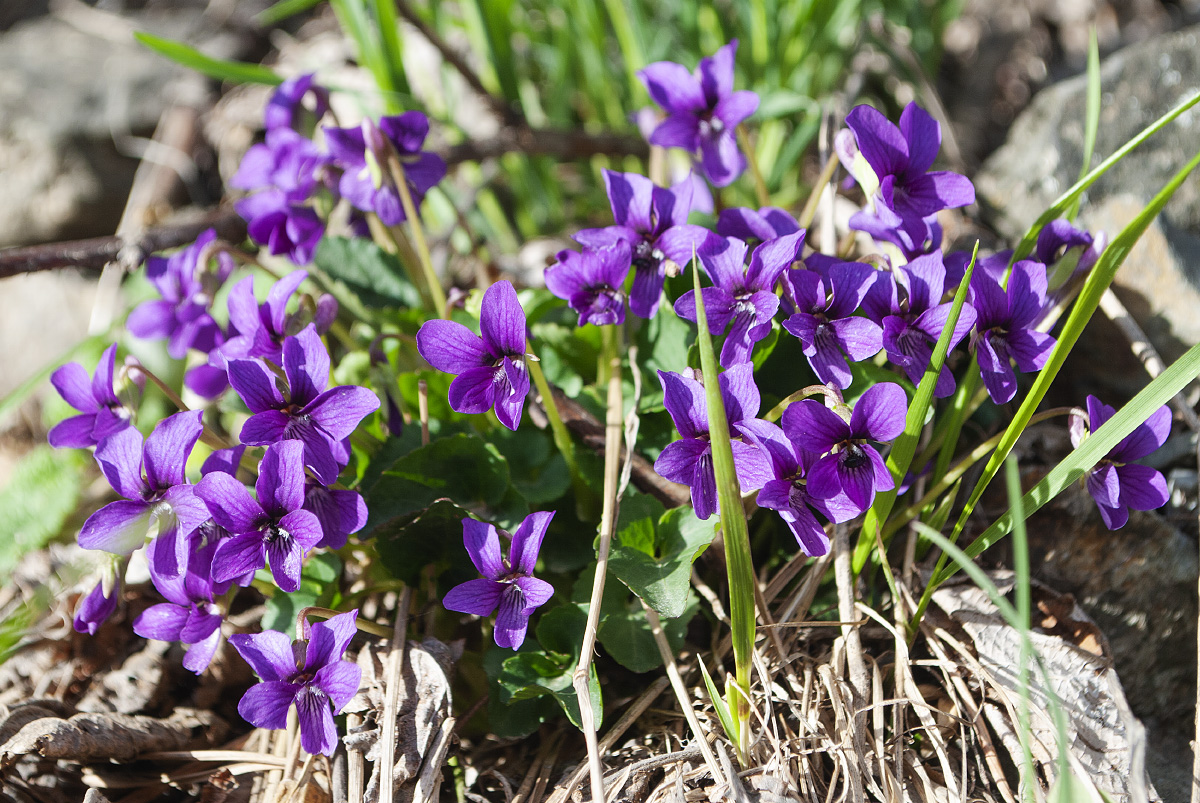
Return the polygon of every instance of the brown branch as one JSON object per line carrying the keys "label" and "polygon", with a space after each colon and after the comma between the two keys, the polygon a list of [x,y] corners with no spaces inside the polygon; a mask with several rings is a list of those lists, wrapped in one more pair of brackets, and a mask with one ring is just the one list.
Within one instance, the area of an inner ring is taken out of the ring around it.
{"label": "brown branch", "polygon": [[[588,447],[599,452],[605,448],[605,425],[593,416],[586,408],[557,389],[552,387],[556,404],[564,423]],[[688,503],[690,496],[687,487],[669,481],[657,474],[648,460],[635,452],[632,461],[632,482],[639,490],[655,497],[668,507],[679,507]]]}
{"label": "brown branch", "polygon": [[633,155],[644,159],[649,157],[649,145],[641,136],[625,133],[611,133],[591,134],[575,130],[516,128],[505,128],[493,139],[464,142],[447,148],[442,154],[450,166],[466,161],[480,161],[513,152],[554,157],[567,160],[582,159],[597,155]]}
{"label": "brown branch", "polygon": [[70,267],[99,271],[108,263],[127,255],[131,264],[139,264],[147,255],[193,242],[206,229],[215,228],[220,238],[234,243],[242,241],[246,234],[245,224],[232,208],[222,207],[205,214],[201,217],[147,228],[137,241],[129,242],[118,236],[111,236],[56,243],[0,249],[0,279],[20,274]]}

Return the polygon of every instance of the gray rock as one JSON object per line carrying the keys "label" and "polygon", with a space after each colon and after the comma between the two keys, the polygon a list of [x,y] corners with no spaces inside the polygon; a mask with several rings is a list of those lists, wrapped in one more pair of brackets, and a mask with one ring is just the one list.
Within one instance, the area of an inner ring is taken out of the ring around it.
{"label": "gray rock", "polygon": [[[1077,179],[1082,162],[1086,99],[1086,75],[1046,87],[1015,122],[1005,145],[990,157],[974,180],[985,215],[1003,236],[1015,243],[1042,212]],[[1120,269],[1115,283],[1118,294],[1168,361],[1200,340],[1200,234],[1200,184],[1194,178],[1184,183]],[[1101,161],[1184,98],[1200,92],[1200,30],[1199,26],[1153,38],[1115,53],[1101,64],[1102,109],[1093,165]],[[1085,194],[1078,223],[1115,236],[1195,153],[1200,139],[1200,110],[1199,106],[1184,113],[1101,177]]]}

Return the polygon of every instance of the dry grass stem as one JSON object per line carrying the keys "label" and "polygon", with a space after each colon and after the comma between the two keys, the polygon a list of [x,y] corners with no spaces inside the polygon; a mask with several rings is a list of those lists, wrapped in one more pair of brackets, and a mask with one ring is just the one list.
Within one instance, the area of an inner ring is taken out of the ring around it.
{"label": "dry grass stem", "polygon": [[394,630],[387,657],[386,668],[387,685],[386,689],[379,749],[379,760],[383,765],[380,776],[380,789],[379,803],[392,803],[394,794],[393,767],[397,739],[396,726],[400,688],[403,684],[402,676],[411,593],[411,588],[405,586],[398,599],[394,623]]}

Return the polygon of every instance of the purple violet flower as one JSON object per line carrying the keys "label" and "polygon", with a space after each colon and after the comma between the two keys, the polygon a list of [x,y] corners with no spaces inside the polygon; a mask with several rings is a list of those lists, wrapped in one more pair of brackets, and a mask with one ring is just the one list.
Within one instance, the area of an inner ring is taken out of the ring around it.
{"label": "purple violet flower", "polygon": [[298,331],[297,316],[288,316],[287,311],[288,301],[308,275],[305,270],[297,270],[286,275],[273,284],[264,303],[260,307],[254,295],[252,276],[247,276],[231,289],[227,301],[231,328],[236,331],[216,352],[213,362],[220,368],[226,367],[226,361],[237,358],[256,358],[277,362],[282,358],[282,343],[289,333]]}
{"label": "purple violet flower", "polygon": [[255,635],[238,634],[230,637],[230,642],[261,678],[262,682],[248,690],[239,703],[238,710],[242,717],[257,727],[275,729],[286,728],[288,712],[294,702],[297,708],[302,747],[310,754],[333,755],[338,740],[333,715],[340,712],[358,691],[361,680],[361,668],[343,657],[356,631],[357,609],[311,625],[311,639],[293,643],[280,631],[265,631]]}
{"label": "purple violet flower", "polygon": [[[739,239],[715,237],[709,239],[698,253],[701,263],[715,285],[701,290],[710,331],[715,337],[732,324],[721,350],[720,363],[727,367],[750,360],[754,345],[769,334],[773,317],[779,306],[779,300],[773,291],[784,270],[800,258],[806,232],[802,230],[764,243],[754,249],[749,266],[743,266],[747,245]],[[696,322],[695,290],[688,290],[676,300],[675,311],[680,317]]]}
{"label": "purple violet flower", "polygon": [[230,183],[235,188],[254,191],[249,197],[239,200],[235,205],[238,214],[247,220],[249,236],[256,242],[267,246],[272,255],[286,254],[295,264],[306,264],[312,261],[317,245],[324,233],[325,223],[307,203],[318,187],[318,173],[329,160],[311,141],[289,128],[279,127],[268,130],[265,143],[251,146]]}
{"label": "purple violet flower", "polygon": [[[1128,521],[1128,509],[1150,510],[1159,508],[1169,500],[1167,484],[1162,474],[1153,468],[1132,462],[1146,457],[1161,446],[1169,436],[1172,422],[1169,407],[1163,406],[1156,410],[1115,447],[1087,473],[1085,481],[1086,488],[1097,504],[1106,527],[1111,530],[1119,529]],[[1087,399],[1087,420],[1073,413],[1070,422],[1070,433],[1073,446],[1078,448],[1089,434],[1096,431],[1115,414],[1114,408],[1089,395]]]}
{"label": "purple violet flower", "polygon": [[343,170],[338,186],[339,193],[360,211],[376,213],[381,222],[389,226],[396,225],[406,219],[399,192],[386,163],[393,149],[401,162],[415,207],[419,206],[426,192],[443,178],[446,172],[446,164],[438,155],[420,150],[429,131],[429,119],[420,111],[409,111],[399,115],[382,117],[377,126],[368,117],[360,128],[324,128],[333,163]]}
{"label": "purple violet flower", "polygon": [[[688,485],[696,516],[704,521],[717,511],[717,490],[712,458],[705,391],[700,382],[690,376],[660,370],[658,374],[664,390],[664,404],[681,436],[680,440],[672,441],[661,452],[654,465],[655,471],[668,480]],[[752,363],[740,363],[719,374],[718,380],[730,432],[735,468],[742,493],[757,490],[773,477],[768,459],[755,444],[735,439],[742,433],[742,424],[754,418],[758,413],[761,401],[759,392],[754,382]]]}
{"label": "purple violet flower", "polygon": [[736,127],[758,110],[759,98],[753,91],[733,91],[734,63],[738,42],[734,39],[710,57],[702,58],[694,74],[678,63],[664,61],[651,64],[637,73],[653,100],[669,114],[650,135],[650,143],[665,147],[678,147],[700,156],[701,169],[715,186],[722,187],[731,183],[745,170],[747,163],[739,149],[736,138]]}
{"label": "purple violet flower", "polygon": [[1016,393],[1017,383],[1011,360],[1015,360],[1018,368],[1023,372],[1037,371],[1043,367],[1055,345],[1055,338],[1034,328],[1042,317],[1046,301],[1047,277],[1045,265],[1031,260],[1022,260],[1014,265],[1005,290],[996,279],[984,274],[973,274],[970,288],[971,301],[977,312],[976,331],[972,338],[984,383],[993,401],[999,405],[1010,401]]}
{"label": "purple violet flower", "polygon": [[194,495],[193,486],[186,484],[185,465],[188,456],[203,430],[200,411],[177,413],[161,421],[144,443],[140,433],[131,427],[107,437],[96,450],[95,457],[111,486],[126,499],[108,504],[87,518],[78,536],[79,546],[127,556],[144,544],[153,524],[157,522],[157,533],[152,546],[152,562],[163,576],[177,576],[187,564],[187,536],[208,517],[204,503]]}
{"label": "purple violet flower", "polygon": [[767,206],[758,210],[742,207],[721,210],[715,230],[720,236],[736,238],[748,242],[764,242],[801,231],[800,225],[787,211],[780,208]]}
{"label": "purple violet flower", "polygon": [[133,631],[144,638],[181,643],[188,647],[182,662],[184,667],[198,676],[208,667],[220,643],[223,615],[220,607],[214,603],[214,588],[211,576],[211,564],[217,545],[211,542],[196,549],[200,536],[194,533],[189,539],[189,558],[186,571],[174,578],[162,577],[152,571],[151,577],[157,590],[168,601],[150,606],[133,623]]}
{"label": "purple violet flower", "polygon": [[463,519],[464,545],[473,563],[484,577],[460,584],[446,593],[442,605],[448,610],[480,616],[488,616],[499,607],[493,635],[497,646],[517,650],[524,641],[530,615],[553,596],[554,590],[551,584],[532,576],[543,539],[554,511],[533,512],[524,519],[512,535],[507,559],[502,557],[497,530],[493,525],[470,518]]}
{"label": "purple violet flower", "polygon": [[494,407],[499,421],[510,430],[516,430],[520,422],[524,400],[529,391],[530,381],[525,362],[526,319],[514,288],[509,281],[500,281],[489,287],[483,295],[480,319],[481,338],[459,323],[447,320],[429,320],[417,332],[418,353],[437,370],[458,375],[449,388],[449,402],[452,409],[463,414],[478,414]]}
{"label": "purple violet flower", "polygon": [[349,535],[358,531],[365,525],[368,513],[365,501],[360,493],[350,490],[342,490],[329,488],[319,483],[310,480],[306,482],[304,508],[316,516],[321,526],[323,538],[316,546],[318,548],[339,549],[345,545]]}
{"label": "purple violet flower", "polygon": [[557,255],[558,262],[545,270],[545,286],[556,296],[568,301],[569,306],[579,314],[578,326],[590,324],[598,326],[623,323],[625,318],[625,297],[622,286],[632,265],[632,250],[629,241],[620,239],[609,246],[598,248],[586,248],[581,252],[562,250]]}
{"label": "purple violet flower", "polygon": [[882,331],[879,325],[866,317],[853,316],[878,274],[871,266],[859,263],[838,263],[828,267],[824,274],[805,269],[793,269],[784,274],[785,289],[794,304],[795,312],[781,325],[799,339],[808,362],[821,383],[831,383],[842,389],[849,387],[853,378],[845,357],[856,363],[872,357],[882,348]]}
{"label": "purple violet flower", "polygon": [[262,460],[256,486],[258,501],[254,499],[243,484],[228,474],[218,471],[208,474],[196,485],[196,495],[204,500],[216,523],[233,534],[231,538],[220,540],[212,561],[212,580],[218,583],[234,580],[266,566],[269,560],[272,576],[281,590],[291,593],[299,588],[303,556],[322,540],[322,531],[317,516],[302,508],[304,500],[304,468],[302,460],[303,443],[288,439],[270,446]]}
{"label": "purple violet flower", "polygon": [[633,173],[619,173],[605,169],[603,173],[607,191],[616,225],[603,228],[580,230],[573,238],[586,248],[597,249],[612,245],[622,239],[630,244],[634,278],[629,299],[630,309],[634,314],[647,319],[653,318],[658,309],[669,262],[685,266],[709,234],[704,228],[685,223],[693,207],[694,189],[692,183],[686,181],[670,189],[659,187],[643,176]]}
{"label": "purple violet flower", "polygon": [[757,419],[743,422],[740,429],[757,444],[769,458],[774,478],[766,482],[758,493],[757,502],[760,507],[776,510],[792,532],[803,552],[809,556],[818,557],[828,553],[830,545],[829,537],[814,515],[814,510],[831,521],[839,523],[852,519],[860,512],[843,492],[829,500],[815,498],[807,489],[806,473],[819,456],[800,447],[786,436],[783,430],[777,425]]}
{"label": "purple violet flower", "polygon": [[118,397],[114,390],[115,363],[117,347],[115,343],[105,349],[91,378],[80,363],[69,363],[56,369],[51,376],[51,382],[65,401],[82,414],[64,419],[49,430],[48,441],[55,448],[69,447],[84,448],[98,445],[106,438],[131,427],[132,413]]}
{"label": "purple violet flower", "polygon": [[[304,128],[311,129],[325,114],[329,109],[329,90],[315,83],[314,74],[305,74],[290,78],[279,85],[271,95],[264,113],[264,124],[267,129],[284,128],[299,129],[302,118],[310,118]],[[305,96],[312,96],[314,109],[308,110],[303,103]]]}
{"label": "purple violet flower", "polygon": [[[100,627],[115,611],[121,595],[123,583],[121,578],[118,576],[110,580],[98,583],[79,604],[72,625],[77,632],[95,636]],[[105,592],[105,584],[109,585],[108,593]]]}
{"label": "purple violet flower", "polygon": [[[882,285],[891,291],[889,314],[883,317],[883,346],[890,362],[901,368],[912,383],[919,383],[930,363],[937,340],[946,326],[953,302],[939,303],[944,296],[947,274],[941,251],[934,251],[892,271],[894,282]],[[951,350],[969,333],[976,323],[976,310],[964,301],[949,346]],[[943,364],[934,392],[935,397],[943,398],[954,393],[955,383],[949,368]]]}
{"label": "purple violet flower", "polygon": [[168,354],[175,359],[183,359],[191,347],[208,353],[222,341],[221,330],[209,311],[216,293],[234,270],[233,258],[224,251],[215,255],[217,266],[216,271],[210,271],[208,264],[199,264],[203,255],[213,256],[210,247],[217,239],[216,230],[208,229],[199,236],[194,243],[166,258],[151,256],[146,263],[146,277],[159,291],[162,299],[146,301],[133,309],[125,325],[134,336],[145,339],[168,339]]}
{"label": "purple violet flower", "polygon": [[798,447],[821,456],[808,467],[807,492],[818,499],[833,500],[843,493],[858,514],[870,507],[877,492],[894,489],[894,481],[881,455],[866,441],[889,442],[904,431],[907,402],[903,389],[896,383],[880,383],[870,387],[858,400],[848,420],[815,399],[804,399],[788,407],[782,418],[783,429],[789,440]]}
{"label": "purple violet flower", "polygon": [[228,365],[230,383],[253,414],[244,422],[240,435],[241,443],[262,446],[288,440],[300,440],[303,444],[303,460],[321,482],[327,484],[335,482],[342,466],[349,462],[350,454],[346,441],[363,418],[379,408],[379,400],[371,390],[358,386],[340,386],[328,389],[330,365],[329,355],[313,324],[309,324],[302,332],[284,340],[282,361],[288,387],[286,398],[277,386],[275,374],[260,360],[231,360]]}

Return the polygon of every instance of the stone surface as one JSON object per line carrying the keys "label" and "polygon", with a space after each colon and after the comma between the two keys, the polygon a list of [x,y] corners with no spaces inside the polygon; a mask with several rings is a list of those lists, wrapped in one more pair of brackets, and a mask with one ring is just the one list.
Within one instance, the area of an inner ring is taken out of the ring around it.
{"label": "stone surface", "polygon": [[[1086,75],[1046,87],[1015,122],[1005,145],[989,158],[975,179],[982,212],[1004,237],[1015,243],[1039,215],[1077,179],[1082,162],[1086,98]],[[1200,340],[1200,195],[1200,183],[1193,178],[1185,182],[1124,263],[1115,280],[1117,293],[1168,361]],[[1159,36],[1117,52],[1101,64],[1102,109],[1093,165],[1101,161],[1184,98],[1200,92],[1200,30],[1199,26]],[[1098,180],[1084,196],[1079,223],[1114,237],[1195,153],[1200,137],[1200,108],[1192,108],[1147,141]],[[1104,350],[1117,344],[1081,343],[1081,348]]]}

